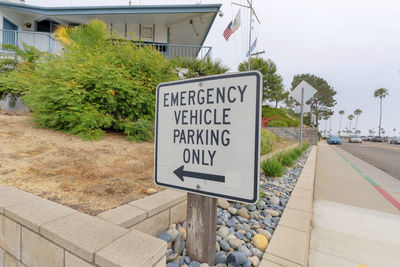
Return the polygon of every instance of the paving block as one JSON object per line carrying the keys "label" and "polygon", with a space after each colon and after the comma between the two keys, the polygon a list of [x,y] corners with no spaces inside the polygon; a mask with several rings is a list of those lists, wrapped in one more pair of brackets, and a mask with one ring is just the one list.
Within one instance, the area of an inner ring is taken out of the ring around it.
{"label": "paving block", "polygon": [[170,209],[170,224],[181,222],[187,218],[187,202],[185,199],[185,201],[175,206]]}
{"label": "paving block", "polygon": [[[24,265],[12,256],[7,253],[5,253],[4,264],[5,267],[25,267],[25,265]],[[0,265],[1,267],[1,263]]]}
{"label": "paving block", "polygon": [[15,187],[7,186],[9,185],[0,184],[0,192],[3,192],[4,191],[13,189]]}
{"label": "paving block", "polygon": [[5,251],[0,248],[0,267],[5,267]]}
{"label": "paving block", "polygon": [[0,199],[0,214],[4,214],[4,212],[5,208],[16,205],[29,202],[36,200],[40,198],[32,194],[14,188],[6,190],[2,191],[1,190]]}
{"label": "paving block", "polygon": [[177,204],[186,200],[187,196],[186,192],[179,191],[168,189],[155,194],[129,203],[129,204],[142,210],[147,211],[149,217],[150,217]]}
{"label": "paving block", "polygon": [[146,267],[155,265],[164,257],[167,249],[167,243],[162,240],[134,230],[133,230],[95,254],[95,263],[101,266],[107,267],[110,266],[129,266]]}
{"label": "paving block", "polygon": [[296,185],[296,186],[291,195],[292,196],[309,200],[313,201],[313,191],[302,188],[301,188]]}
{"label": "paving block", "polygon": [[84,214],[79,212],[68,216],[63,217],[54,221],[44,224],[40,228],[40,233],[55,243],[88,261],[93,262],[95,252],[109,244],[128,232],[128,230],[105,221],[99,218]]}
{"label": "paving block", "polygon": [[95,265],[90,264],[79,258],[71,253],[67,251],[65,251],[65,267],[95,267]]}
{"label": "paving block", "polygon": [[311,217],[310,213],[294,209],[288,208],[286,208],[279,222],[279,225],[281,225],[289,227],[298,230],[303,231],[308,233],[310,230],[310,225]]}
{"label": "paving block", "polygon": [[166,210],[137,224],[130,228],[130,229],[134,229],[145,233],[154,236],[160,235],[158,234],[165,232],[168,228],[170,220],[169,219],[169,210]]}
{"label": "paving block", "polygon": [[147,216],[147,212],[138,208],[134,207],[130,205],[123,205],[116,208],[109,210],[98,215],[98,217],[107,221],[125,228],[128,228],[144,220]]}
{"label": "paving block", "polygon": [[50,242],[41,236],[22,226],[22,262],[29,266],[41,266],[64,267],[64,250]]}
{"label": "paving block", "polygon": [[266,259],[263,259],[258,267],[281,267],[283,266],[276,263]]}
{"label": "paving block", "polygon": [[269,253],[265,253],[263,256],[262,262],[261,263],[265,261],[269,264],[267,265],[261,265],[260,263],[260,266],[275,266],[294,267],[299,267],[303,266],[289,261],[280,257],[273,255]]}
{"label": "paving block", "polygon": [[295,196],[291,196],[288,203],[286,207],[289,208],[295,209],[311,213],[312,211],[312,204],[313,200],[311,199],[306,199]]}
{"label": "paving block", "polygon": [[43,224],[54,220],[77,212],[76,210],[69,208],[46,199],[38,199],[33,201],[9,207],[5,209],[5,215],[26,227],[36,232],[39,232],[39,227]]}
{"label": "paving block", "polygon": [[161,260],[157,263],[152,267],[165,267],[166,265],[166,258],[165,254],[163,258],[161,258]]}
{"label": "paving block", "polygon": [[271,240],[271,242],[267,248],[267,253],[277,256],[285,260],[301,265],[303,265],[306,259],[308,250],[308,233],[304,232],[287,227],[279,224]]}
{"label": "paving block", "polygon": [[8,218],[3,215],[0,214],[0,247],[13,256],[18,259],[21,259],[20,251],[21,243],[21,226],[15,222]]}

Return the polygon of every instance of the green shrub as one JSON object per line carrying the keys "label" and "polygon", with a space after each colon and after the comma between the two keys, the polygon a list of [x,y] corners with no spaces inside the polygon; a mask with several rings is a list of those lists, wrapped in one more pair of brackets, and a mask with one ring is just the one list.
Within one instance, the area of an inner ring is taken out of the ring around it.
{"label": "green shrub", "polygon": [[299,147],[297,147],[293,149],[293,152],[296,157],[297,158],[301,156],[303,152],[303,150]]}
{"label": "green shrub", "polygon": [[273,120],[267,124],[267,127],[288,127],[288,125],[286,121],[282,120]]}
{"label": "green shrub", "polygon": [[302,150],[305,151],[310,147],[310,143],[308,142],[304,142],[302,145]]}
{"label": "green shrub", "polygon": [[175,58],[170,60],[176,71],[178,72],[181,79],[193,78],[195,77],[220,74],[226,73],[230,69],[222,65],[220,61],[212,61],[208,56],[205,60],[201,59],[193,58],[182,57],[180,58]]}
{"label": "green shrub", "polygon": [[[262,113],[263,117],[268,118],[275,116],[279,117],[278,121],[284,121],[288,125],[284,126],[275,126],[278,127],[298,127],[300,124],[300,120],[297,118],[293,117],[289,115],[286,109],[282,108],[273,108],[268,106],[264,106],[262,110]],[[268,126],[270,126],[269,123]],[[272,120],[271,123],[273,122]]]}
{"label": "green shrub", "polygon": [[[156,50],[148,46],[139,47],[135,42],[120,42],[114,43],[109,40],[117,40],[108,35],[108,31],[103,23],[94,20],[87,25],[82,25],[75,29],[68,36],[68,32],[61,35],[57,33],[67,50],[60,56],[49,56],[42,62],[38,63],[34,71],[26,77],[18,76],[24,81],[29,81],[29,90],[23,98],[24,103],[32,110],[36,122],[39,126],[51,128],[80,136],[85,139],[99,139],[106,130],[122,131],[130,140],[143,141],[151,140],[153,136],[155,101],[155,93],[156,87],[159,83],[177,79],[172,67],[168,60]],[[85,41],[79,40],[86,37]]]}
{"label": "green shrub", "polygon": [[271,132],[267,130],[263,129],[261,131],[261,155],[264,155],[269,153],[272,152],[273,149],[275,144],[276,144],[276,136]]}
{"label": "green shrub", "polygon": [[264,160],[261,164],[261,168],[264,172],[265,175],[269,177],[278,177],[282,176],[285,172],[285,169],[279,161],[275,158],[271,158]]}
{"label": "green shrub", "polygon": [[294,160],[291,155],[287,152],[281,152],[274,156],[282,165],[288,167],[292,167],[294,164]]}

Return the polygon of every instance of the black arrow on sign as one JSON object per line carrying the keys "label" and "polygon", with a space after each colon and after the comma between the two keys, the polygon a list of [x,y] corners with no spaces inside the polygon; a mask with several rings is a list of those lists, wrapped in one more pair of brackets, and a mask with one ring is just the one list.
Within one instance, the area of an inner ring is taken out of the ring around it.
{"label": "black arrow on sign", "polygon": [[196,179],[208,180],[212,181],[225,183],[225,176],[210,174],[195,172],[188,171],[184,171],[184,165],[180,166],[182,167],[177,168],[174,172],[174,173],[181,181],[185,181],[183,177],[195,178]]}

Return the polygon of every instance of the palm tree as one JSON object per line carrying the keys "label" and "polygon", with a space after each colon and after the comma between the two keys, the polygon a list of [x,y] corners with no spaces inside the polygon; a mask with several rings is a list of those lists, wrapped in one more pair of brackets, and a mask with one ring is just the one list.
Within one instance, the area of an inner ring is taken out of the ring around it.
{"label": "palm tree", "polygon": [[394,135],[395,138],[396,136],[396,128],[393,129]]}
{"label": "palm tree", "polygon": [[348,118],[350,123],[349,128],[350,130],[351,128],[351,123],[354,118],[354,116],[355,115],[352,114],[348,115],[347,119]]}
{"label": "palm tree", "polygon": [[363,114],[362,113],[362,110],[358,108],[358,110],[357,108],[354,112],[354,115],[356,115],[356,125],[355,127],[357,130],[358,126],[358,119],[359,115]]}
{"label": "palm tree", "polygon": [[380,115],[378,131],[378,136],[380,136],[381,132],[381,128],[382,110],[382,102],[383,98],[385,98],[388,94],[388,89],[382,88],[375,90],[374,95],[374,97],[379,97],[380,99]]}
{"label": "palm tree", "polygon": [[340,116],[340,122],[339,133],[341,133],[341,127],[342,121],[342,117],[345,112],[344,110],[340,110],[339,112]]}

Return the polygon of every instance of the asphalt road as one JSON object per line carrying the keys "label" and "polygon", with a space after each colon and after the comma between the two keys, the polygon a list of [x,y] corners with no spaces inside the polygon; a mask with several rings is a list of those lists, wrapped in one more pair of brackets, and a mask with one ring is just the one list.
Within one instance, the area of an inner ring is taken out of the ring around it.
{"label": "asphalt road", "polygon": [[394,145],[383,143],[363,142],[362,144],[354,143],[348,143],[347,140],[343,140],[343,144],[339,146],[341,148],[346,151],[363,160],[387,173],[392,176],[400,180],[400,145]]}

